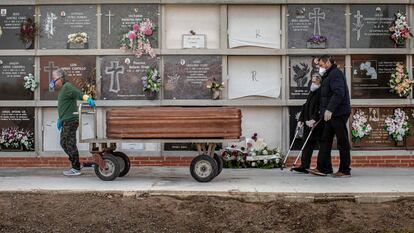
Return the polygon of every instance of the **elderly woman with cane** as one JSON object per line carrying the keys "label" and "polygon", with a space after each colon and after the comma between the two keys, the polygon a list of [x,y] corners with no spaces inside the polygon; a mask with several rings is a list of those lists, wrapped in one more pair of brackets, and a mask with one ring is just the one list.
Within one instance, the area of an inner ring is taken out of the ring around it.
{"label": "elderly woman with cane", "polygon": [[[298,127],[304,127],[304,132],[303,139],[309,138],[303,143],[307,143],[303,147],[301,159],[301,165],[298,167],[292,167],[291,170],[302,173],[308,173],[307,169],[310,169],[311,159],[312,155],[317,143],[319,143],[321,134],[323,127],[323,121],[319,121],[320,117],[320,92],[321,78],[317,73],[312,76],[312,82],[310,88],[310,92],[305,103],[302,105],[302,109],[300,114],[298,123]],[[313,126],[315,128],[312,130]]]}

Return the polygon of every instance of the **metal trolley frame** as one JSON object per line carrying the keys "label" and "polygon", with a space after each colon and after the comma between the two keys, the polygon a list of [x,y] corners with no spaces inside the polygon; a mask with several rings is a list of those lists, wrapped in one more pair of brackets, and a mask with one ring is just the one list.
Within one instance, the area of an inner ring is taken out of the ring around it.
{"label": "metal trolley frame", "polygon": [[[190,167],[190,172],[193,178],[200,182],[209,182],[221,173],[223,166],[223,159],[214,152],[218,143],[235,143],[243,141],[245,138],[235,139],[122,139],[100,138],[97,137],[97,114],[96,107],[92,107],[82,102],[79,106],[78,116],[79,114],[79,139],[80,143],[89,143],[89,151],[92,155],[94,162],[90,163],[84,163],[83,167],[93,166],[96,174],[101,180],[108,181],[112,181],[118,177],[122,177],[128,174],[131,166],[131,163],[128,156],[124,153],[116,150],[119,148],[120,143],[137,143],[195,143],[197,148],[198,155],[193,158]],[[93,138],[84,139],[82,133],[83,119],[83,115],[93,115],[94,126],[93,127]]]}

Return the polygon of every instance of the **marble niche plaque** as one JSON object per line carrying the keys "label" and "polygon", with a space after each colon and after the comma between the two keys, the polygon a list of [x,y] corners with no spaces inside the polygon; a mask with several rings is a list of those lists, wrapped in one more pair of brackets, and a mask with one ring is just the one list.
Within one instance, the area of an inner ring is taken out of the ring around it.
{"label": "marble niche plaque", "polygon": [[[40,49],[65,49],[69,48],[80,49],[93,49],[97,48],[96,42],[97,40],[97,9],[96,5],[46,5],[40,7],[40,15],[41,13],[40,22]],[[68,43],[68,34],[79,33],[86,32],[89,38],[87,43],[81,44]]]}
{"label": "marble niche plaque", "polygon": [[[318,57],[312,56],[290,56],[290,72],[289,85],[290,89],[289,96],[290,99],[306,99],[308,95],[311,84],[311,79],[314,75],[320,77],[319,72]],[[335,56],[335,60],[338,67],[344,73],[345,61],[345,56]]]}
{"label": "marble niche plaque", "polygon": [[[32,143],[34,148],[34,137],[35,123],[34,118],[35,120],[35,109],[28,107],[0,107],[0,130],[7,129],[17,130],[21,131],[28,132],[33,135],[33,139]],[[27,147],[22,149],[27,150]]]}
{"label": "marble niche plaque", "polygon": [[389,29],[395,18],[394,14],[399,11],[406,12],[406,5],[381,5],[374,4],[370,5],[351,5],[351,48],[395,48],[395,43],[390,37],[391,33]]}
{"label": "marble niche plaque", "polygon": [[351,59],[352,71],[351,88],[352,98],[361,99],[376,99],[399,98],[398,95],[390,92],[390,88],[388,83],[391,75],[395,71],[395,67],[398,62],[406,64],[406,55],[352,55]]}
{"label": "marble niche plaque", "polygon": [[367,123],[371,125],[372,129],[370,135],[364,137],[358,142],[352,142],[353,147],[356,147],[361,149],[366,148],[370,149],[375,148],[387,148],[394,147],[395,145],[394,141],[392,141],[387,132],[385,128],[385,118],[393,115],[395,108],[370,106],[371,107],[363,107],[353,108],[349,123],[350,123],[350,129],[352,129],[352,122],[354,113],[358,110],[363,111],[367,119]]}
{"label": "marble niche plaque", "polygon": [[327,38],[327,41],[318,45],[318,48],[346,48],[346,32],[345,9],[345,5],[327,5],[322,4],[318,5],[288,5],[288,48],[312,48],[313,45],[307,43],[310,38],[315,35],[323,36]]}
{"label": "marble niche plaque", "polygon": [[101,32],[102,37],[101,41],[103,49],[115,49],[120,48],[120,40],[122,36],[132,30],[132,25],[136,23],[140,23],[142,19],[146,18],[150,19],[153,24],[156,25],[157,29],[151,38],[151,46],[154,48],[158,48],[158,33],[160,29],[159,24],[159,6],[155,4],[120,4],[118,5],[102,5],[101,8],[102,34]]}
{"label": "marble niche plaque", "polygon": [[34,43],[30,43],[26,44],[20,40],[20,30],[22,22],[30,18],[30,19],[34,20],[34,6],[0,6],[0,49],[34,49]]}
{"label": "marble niche plaque", "polygon": [[192,34],[191,31],[197,34],[206,35],[206,49],[216,49],[220,47],[220,5],[179,5],[171,4],[169,5],[165,5],[165,26],[167,29],[165,34],[166,48],[171,49],[183,49],[183,35]]}
{"label": "marble niche plaque", "polygon": [[280,57],[272,56],[231,56],[228,58],[229,82],[228,87],[229,91],[228,93],[229,99],[233,99],[252,96],[256,96],[272,98],[279,98],[281,90],[281,61]]}
{"label": "marble niche plaque", "polygon": [[34,57],[19,57],[10,56],[6,57],[0,57],[0,100],[33,100],[34,96],[33,92],[29,91],[24,88],[24,76],[34,72]]}
{"label": "marble niche plaque", "polygon": [[212,99],[212,94],[207,87],[214,79],[218,82],[221,82],[222,78],[222,56],[166,56],[164,59],[164,99]]}
{"label": "marble niche plaque", "polygon": [[139,58],[132,56],[104,56],[100,58],[101,60],[101,87],[102,99],[107,100],[127,100],[146,99],[143,89],[142,77],[146,76],[148,68],[154,67],[159,68],[159,60],[155,58],[151,58],[148,56],[143,56]]}
{"label": "marble niche plaque", "polygon": [[40,58],[40,88],[41,92],[40,96],[41,100],[57,100],[59,90],[55,89],[50,89],[48,83],[49,85],[50,80],[53,80],[53,71],[59,68],[61,68],[65,70],[67,74],[67,81],[71,82],[74,86],[80,89],[87,83],[92,83],[96,78],[96,58],[93,56],[46,56]]}

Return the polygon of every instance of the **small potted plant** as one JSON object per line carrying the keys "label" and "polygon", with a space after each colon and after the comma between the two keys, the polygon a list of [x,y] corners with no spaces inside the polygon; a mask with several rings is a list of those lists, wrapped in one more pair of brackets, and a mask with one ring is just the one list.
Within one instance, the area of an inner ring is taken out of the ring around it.
{"label": "small potted plant", "polygon": [[396,64],[395,72],[391,74],[391,77],[389,81],[389,85],[392,89],[390,91],[397,94],[401,97],[406,97],[410,95],[414,81],[409,78],[408,72],[404,65],[405,64],[399,63]]}
{"label": "small potted plant", "polygon": [[314,35],[308,39],[307,44],[307,48],[310,49],[317,49],[326,48],[326,46],[327,38],[324,36],[318,35]]}
{"label": "small potted plant", "polygon": [[209,88],[212,94],[212,99],[215,100],[219,99],[220,98],[220,94],[222,90],[223,90],[225,86],[224,87],[224,82],[218,83],[214,78],[212,82],[212,83],[208,85],[207,86],[208,90]]}
{"label": "small potted plant", "polygon": [[390,38],[395,42],[397,48],[401,48],[405,47],[405,41],[411,37],[413,37],[412,33],[411,33],[408,25],[407,18],[405,14],[399,11],[395,15],[395,20],[389,30],[391,34]]}
{"label": "small potted plant", "polygon": [[366,136],[367,136],[371,133],[372,129],[371,125],[367,122],[367,118],[365,114],[362,110],[357,110],[354,114],[352,120],[352,132],[351,130],[352,136],[352,141],[354,145],[358,145],[361,140]]}
{"label": "small potted plant", "polygon": [[152,100],[156,98],[159,91],[160,91],[161,85],[161,78],[157,69],[153,67],[152,67],[147,70],[147,75],[141,78],[142,79],[143,89],[144,92],[147,97],[147,98]]}
{"label": "small potted plant", "polygon": [[408,121],[408,117],[402,109],[398,108],[394,110],[394,115],[390,116],[385,119],[385,128],[391,138],[395,142],[396,146],[403,146],[404,142],[405,136],[407,136],[410,126]]}

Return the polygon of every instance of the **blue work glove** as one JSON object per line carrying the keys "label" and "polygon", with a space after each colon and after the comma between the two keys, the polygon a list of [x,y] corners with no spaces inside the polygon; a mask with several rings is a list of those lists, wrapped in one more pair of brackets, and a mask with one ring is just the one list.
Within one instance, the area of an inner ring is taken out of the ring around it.
{"label": "blue work glove", "polygon": [[95,106],[95,101],[90,97],[89,96],[87,100],[88,104],[92,107]]}
{"label": "blue work glove", "polygon": [[57,129],[60,130],[61,130],[62,126],[62,123],[59,117],[57,120]]}

